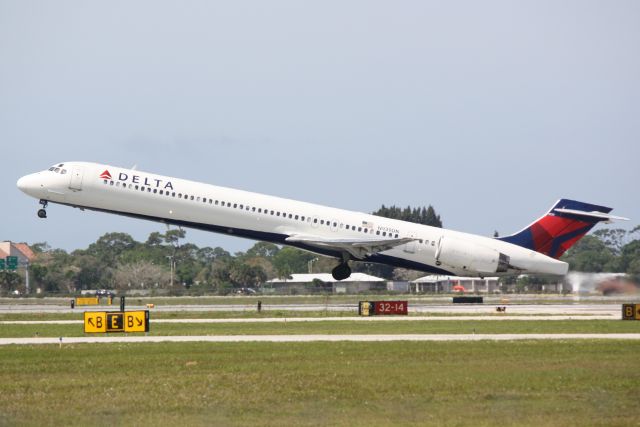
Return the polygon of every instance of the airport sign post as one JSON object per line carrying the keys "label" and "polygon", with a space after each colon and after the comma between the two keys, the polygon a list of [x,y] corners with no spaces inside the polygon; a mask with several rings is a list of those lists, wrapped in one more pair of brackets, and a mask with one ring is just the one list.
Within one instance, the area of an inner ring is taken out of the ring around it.
{"label": "airport sign post", "polygon": [[139,311],[111,312],[84,312],[84,332],[87,333],[132,332],[149,332],[149,310]]}
{"label": "airport sign post", "polygon": [[363,316],[382,315],[408,315],[408,301],[359,301],[359,315]]}

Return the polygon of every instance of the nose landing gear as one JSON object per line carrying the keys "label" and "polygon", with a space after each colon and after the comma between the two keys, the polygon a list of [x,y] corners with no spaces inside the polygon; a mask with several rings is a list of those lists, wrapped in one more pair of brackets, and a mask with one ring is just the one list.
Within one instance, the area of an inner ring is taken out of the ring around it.
{"label": "nose landing gear", "polygon": [[45,200],[40,200],[40,204],[42,205],[42,208],[37,211],[37,214],[39,218],[47,218],[46,208],[48,204],[49,203]]}

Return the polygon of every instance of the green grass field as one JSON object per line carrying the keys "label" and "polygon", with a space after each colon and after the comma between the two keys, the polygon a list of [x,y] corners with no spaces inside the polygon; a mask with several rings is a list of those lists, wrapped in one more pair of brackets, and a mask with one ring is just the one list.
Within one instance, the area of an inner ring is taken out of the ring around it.
{"label": "green grass field", "polygon": [[638,399],[640,392],[640,343],[628,341],[526,341],[522,342],[417,343],[413,342],[377,343],[240,343],[236,344],[186,343],[41,346],[0,346],[0,425],[182,425],[321,426],[450,425],[463,426],[506,425],[546,426],[586,425],[590,426],[637,425]]}
{"label": "green grass field", "polygon": [[[150,310],[151,316],[155,319],[170,319],[174,318],[187,319],[201,319],[266,318],[289,318],[312,317],[358,317],[357,308],[351,311],[326,311],[266,310],[259,312],[255,309],[239,311],[160,311]],[[84,314],[80,311],[72,313],[0,313],[0,321],[41,320],[82,320]],[[408,317],[466,317],[489,316],[498,318],[506,316],[513,317],[525,317],[548,316],[548,314],[529,314],[499,313],[488,307],[485,312],[455,313],[435,313],[431,312],[423,313],[409,313]],[[89,311],[118,311],[117,307],[99,307]],[[582,314],[572,314],[571,317],[590,317],[588,313]]]}
{"label": "green grass field", "polygon": [[[461,320],[411,321],[346,321],[266,323],[212,323],[208,324],[186,323],[155,323],[151,318],[149,335],[259,335],[282,334],[473,334],[530,333],[640,333],[640,322],[616,320],[508,321],[489,320],[483,321]],[[84,336],[83,324],[5,324],[0,326],[0,337],[61,337]]]}

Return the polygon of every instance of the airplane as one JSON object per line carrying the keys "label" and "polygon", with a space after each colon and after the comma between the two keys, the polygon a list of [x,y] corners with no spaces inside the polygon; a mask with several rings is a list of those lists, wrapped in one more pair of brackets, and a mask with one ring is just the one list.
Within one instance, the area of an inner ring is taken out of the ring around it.
{"label": "airplane", "polygon": [[18,189],[37,199],[42,206],[36,215],[46,219],[48,202],[81,209],[109,213],[291,246],[335,258],[339,261],[331,273],[336,280],[346,280],[351,274],[350,261],[374,262],[441,275],[478,277],[529,274],[565,275],[569,264],[559,260],[560,256],[598,223],[628,219],[609,214],[612,208],[562,198],[543,216],[515,234],[503,237],[487,237],[330,207],[255,193],[103,164],[86,162],[65,162],[56,164],[45,170],[24,176],[17,181]]}

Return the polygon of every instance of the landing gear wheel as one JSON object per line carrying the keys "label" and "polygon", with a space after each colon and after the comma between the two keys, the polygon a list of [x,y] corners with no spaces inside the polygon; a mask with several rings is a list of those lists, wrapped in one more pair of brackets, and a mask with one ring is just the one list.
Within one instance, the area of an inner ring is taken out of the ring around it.
{"label": "landing gear wheel", "polygon": [[37,213],[38,217],[41,218],[46,218],[47,216],[46,210],[44,209],[39,209]]}
{"label": "landing gear wheel", "polygon": [[346,279],[351,275],[351,269],[347,263],[342,263],[335,267],[332,271],[332,275],[334,279],[338,281]]}

